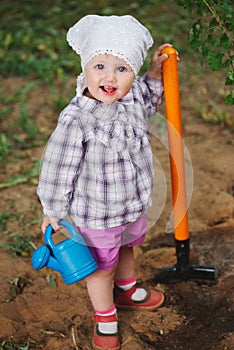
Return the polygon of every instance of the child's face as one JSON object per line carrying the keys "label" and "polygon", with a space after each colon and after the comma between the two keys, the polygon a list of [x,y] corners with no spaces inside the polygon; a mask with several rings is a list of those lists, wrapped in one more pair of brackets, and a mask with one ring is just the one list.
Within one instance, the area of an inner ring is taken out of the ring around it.
{"label": "child's face", "polygon": [[84,71],[87,83],[88,91],[86,95],[99,101],[109,104],[113,103],[123,97],[128,93],[132,86],[135,76],[130,66],[124,60],[114,56],[110,54],[105,54],[103,55],[99,55],[90,60],[85,67]]}

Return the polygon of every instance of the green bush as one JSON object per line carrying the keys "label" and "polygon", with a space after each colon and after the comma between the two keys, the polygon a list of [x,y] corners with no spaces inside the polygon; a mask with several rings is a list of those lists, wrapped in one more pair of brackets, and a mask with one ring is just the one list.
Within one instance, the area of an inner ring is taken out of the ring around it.
{"label": "green bush", "polygon": [[192,20],[192,24],[189,33],[190,45],[194,50],[198,50],[202,53],[203,57],[207,59],[209,66],[213,71],[223,69],[226,71],[225,82],[226,86],[230,86],[230,93],[228,93],[225,99],[226,104],[230,105],[234,104],[234,90],[231,90],[231,86],[233,85],[234,81],[233,45],[234,41],[233,36],[234,23],[233,14],[233,0],[177,0],[177,4],[186,8]]}

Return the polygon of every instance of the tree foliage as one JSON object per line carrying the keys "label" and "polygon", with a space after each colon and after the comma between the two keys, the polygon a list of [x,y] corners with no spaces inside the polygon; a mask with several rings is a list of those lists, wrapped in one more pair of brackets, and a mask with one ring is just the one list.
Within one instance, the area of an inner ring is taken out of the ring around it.
{"label": "tree foliage", "polygon": [[177,0],[177,3],[188,11],[193,20],[189,32],[190,45],[192,49],[199,50],[202,54],[206,58],[211,69],[215,71],[216,70],[224,69],[226,72],[225,81],[225,85],[230,87],[230,91],[227,95],[225,99],[226,104],[230,105],[234,104],[234,90],[231,88],[234,83],[234,64],[233,60],[234,56],[233,49],[233,45],[234,41],[233,36],[233,26],[234,22],[233,15],[233,0]]}

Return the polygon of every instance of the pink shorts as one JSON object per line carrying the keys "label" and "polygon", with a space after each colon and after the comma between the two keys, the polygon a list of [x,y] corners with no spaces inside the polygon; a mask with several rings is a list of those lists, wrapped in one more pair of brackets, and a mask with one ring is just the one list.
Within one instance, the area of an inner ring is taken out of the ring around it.
{"label": "pink shorts", "polygon": [[86,242],[89,247],[91,253],[97,263],[100,270],[108,270],[114,268],[118,261],[119,257],[119,251],[122,246],[129,247],[135,246],[140,244],[144,241],[147,228],[147,216],[145,215],[138,219],[134,222],[127,223],[116,227],[104,229],[97,229],[77,227],[82,235]]}

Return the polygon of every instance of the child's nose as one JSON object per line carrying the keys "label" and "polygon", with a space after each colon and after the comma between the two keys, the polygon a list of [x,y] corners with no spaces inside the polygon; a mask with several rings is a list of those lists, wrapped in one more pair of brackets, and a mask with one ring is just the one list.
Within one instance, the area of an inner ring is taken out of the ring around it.
{"label": "child's nose", "polygon": [[108,70],[106,76],[107,83],[108,82],[116,82],[116,75],[114,70]]}

